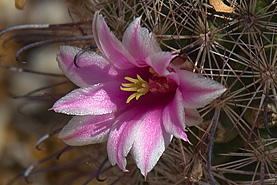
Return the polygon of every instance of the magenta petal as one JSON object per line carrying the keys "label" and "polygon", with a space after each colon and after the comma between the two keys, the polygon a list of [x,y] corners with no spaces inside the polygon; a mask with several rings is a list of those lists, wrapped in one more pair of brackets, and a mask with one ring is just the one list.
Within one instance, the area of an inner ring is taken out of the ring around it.
{"label": "magenta petal", "polygon": [[105,90],[101,89],[103,88],[103,84],[100,84],[89,87],[76,89],[69,93],[68,94],[57,101],[50,110],[55,110],[53,111],[71,115],[97,115],[110,113],[116,110],[117,106],[111,101],[111,99]]}
{"label": "magenta petal", "polygon": [[94,16],[93,23],[92,22],[93,28],[93,33],[96,43],[98,47],[101,51],[108,59],[111,62],[118,68],[121,69],[127,69],[131,68],[136,67],[136,63],[134,59],[123,45],[115,36],[110,30],[107,25],[102,15],[99,15],[99,12],[96,12]]}
{"label": "magenta petal", "polygon": [[109,132],[111,128],[114,121],[114,115],[112,114],[104,114],[106,115],[88,116],[76,116],[72,118],[69,122],[61,131],[59,135],[59,139],[60,137],[66,144],[74,146],[78,146],[87,145],[91,144],[104,142],[107,140]]}
{"label": "magenta petal", "polygon": [[122,42],[123,44],[134,58],[139,66],[142,67],[148,66],[145,62],[147,57],[151,55],[156,53],[160,53],[162,51],[159,45],[158,44],[154,34],[149,33],[147,29],[140,26],[141,18],[142,17],[139,17],[134,20],[128,27],[124,33]]}
{"label": "magenta petal", "polygon": [[161,76],[166,76],[170,74],[170,72],[168,70],[169,65],[171,61],[175,56],[176,55],[173,55],[169,52],[160,52],[155,54],[154,54],[150,56],[146,59],[146,63],[150,66]]}
{"label": "magenta petal", "polygon": [[184,106],[187,108],[198,108],[203,107],[221,95],[226,89],[223,85],[209,78],[203,77],[202,75],[190,72],[190,71],[181,70],[177,72],[179,77],[180,83],[178,88],[182,94]]}
{"label": "magenta petal", "polygon": [[60,54],[56,57],[60,68],[67,77],[73,82],[80,87],[83,87],[97,83],[100,83],[112,80],[118,73],[118,71],[103,57],[93,52],[88,51],[79,56],[77,62],[78,68],[74,64],[74,58],[81,49],[76,47],[68,46],[62,46],[60,49]]}
{"label": "magenta petal", "polygon": [[181,93],[177,88],[176,93],[174,99],[166,106],[163,112],[163,124],[165,128],[166,132],[167,132],[175,136],[175,137],[183,139],[184,141],[188,141],[187,134],[186,136],[185,129],[185,122],[187,122],[187,120],[185,120],[185,116],[184,107],[182,103],[182,95]]}
{"label": "magenta petal", "polygon": [[172,136],[165,131],[162,122],[162,117],[163,107],[157,108],[152,109],[145,114],[139,124],[139,128],[135,131],[135,137],[132,149],[132,154],[136,162],[136,163],[142,174],[146,177],[147,173],[152,170],[163,153],[169,144],[171,140]]}
{"label": "magenta petal", "polygon": [[119,168],[126,172],[126,159],[125,159],[129,152],[131,148],[135,138],[142,114],[138,109],[132,109],[128,111],[119,116],[115,123],[113,128],[110,133],[107,145],[107,148],[109,159],[112,165],[118,164]]}
{"label": "magenta petal", "polygon": [[186,126],[194,126],[199,124],[202,123],[203,119],[201,117],[199,113],[196,109],[191,109],[185,108],[185,118]]}

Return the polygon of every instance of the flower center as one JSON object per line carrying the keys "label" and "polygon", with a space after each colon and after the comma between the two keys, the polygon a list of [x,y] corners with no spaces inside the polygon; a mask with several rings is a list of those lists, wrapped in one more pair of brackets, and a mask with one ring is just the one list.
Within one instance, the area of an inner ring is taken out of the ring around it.
{"label": "flower center", "polygon": [[126,77],[123,79],[125,79],[131,82],[132,83],[122,83],[122,86],[124,87],[120,87],[121,90],[126,91],[134,91],[136,92],[129,96],[126,102],[127,103],[129,103],[132,99],[136,98],[137,101],[141,96],[146,94],[148,91],[148,87],[149,89],[148,83],[144,80],[138,75],[137,74],[137,79],[135,79],[130,77]]}
{"label": "flower center", "polygon": [[177,87],[177,85],[175,81],[166,77],[158,75],[154,70],[154,69],[150,67],[149,71],[152,76],[153,77],[149,78],[149,82],[143,80],[138,74],[136,79],[129,77],[125,77],[124,79],[132,83],[122,83],[122,86],[119,88],[124,91],[133,91],[136,93],[131,94],[128,98],[126,102],[127,103],[128,103],[135,98],[136,98],[137,101],[141,96],[146,94],[147,92],[151,92],[153,95],[158,96],[164,95],[175,91]]}

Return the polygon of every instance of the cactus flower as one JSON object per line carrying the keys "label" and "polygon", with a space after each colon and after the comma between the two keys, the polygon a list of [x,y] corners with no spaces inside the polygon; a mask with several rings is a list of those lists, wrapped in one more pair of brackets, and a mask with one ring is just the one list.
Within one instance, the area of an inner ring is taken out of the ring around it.
{"label": "cactus flower", "polygon": [[57,59],[60,68],[69,79],[79,87],[66,95],[56,102],[50,110],[74,116],[58,135],[66,144],[76,146],[87,145],[96,143],[107,142],[108,158],[112,165],[117,164],[124,172],[128,171],[126,167],[126,157],[130,152],[142,174],[146,177],[147,173],[152,170],[174,136],[183,140],[189,142],[184,127],[199,124],[202,120],[196,109],[204,106],[219,96],[225,91],[225,87],[219,83],[196,73],[180,69],[171,63],[175,55],[161,50],[154,34],[149,32],[146,28],[140,26],[141,18],[136,18],[127,28],[123,36],[122,42],[118,40],[108,27],[102,15],[96,12],[93,19],[93,34],[96,44],[100,51],[99,53],[88,51],[78,57],[78,68],[74,63],[74,57],[81,49],[70,46],[62,46]]}

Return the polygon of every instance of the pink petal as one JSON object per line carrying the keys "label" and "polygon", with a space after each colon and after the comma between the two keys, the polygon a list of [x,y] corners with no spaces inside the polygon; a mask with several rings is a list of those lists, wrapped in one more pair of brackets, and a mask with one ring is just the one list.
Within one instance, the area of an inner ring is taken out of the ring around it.
{"label": "pink petal", "polygon": [[60,54],[56,57],[60,68],[67,77],[73,82],[80,87],[83,87],[97,83],[100,83],[112,80],[118,73],[118,71],[103,57],[93,52],[88,51],[84,53],[78,57],[77,64],[79,68],[74,65],[74,58],[81,49],[76,47],[68,46],[62,46],[60,49]]}
{"label": "pink petal", "polygon": [[118,118],[115,123],[113,128],[110,133],[107,145],[107,148],[109,159],[112,165],[118,164],[118,165],[123,171],[127,172],[126,167],[126,159],[125,159],[129,152],[131,148],[135,138],[136,133],[140,123],[140,120],[142,116],[142,112],[137,108],[132,108],[134,109],[129,110],[118,117]]}
{"label": "pink petal", "polygon": [[187,108],[198,108],[203,107],[221,95],[226,89],[223,85],[209,78],[203,77],[202,75],[183,70],[180,70],[176,73],[178,73],[179,79],[180,80],[179,89],[182,94],[184,106]]}
{"label": "pink petal", "polygon": [[159,45],[158,44],[154,34],[149,33],[147,29],[140,26],[141,18],[142,17],[139,17],[134,20],[128,27],[124,33],[122,42],[123,44],[134,58],[139,66],[142,67],[148,66],[145,62],[147,57],[151,55],[152,54],[159,53],[162,51]]}
{"label": "pink petal", "polygon": [[131,68],[136,67],[136,63],[134,59],[123,45],[115,36],[110,30],[104,20],[103,16],[98,13],[100,12],[96,12],[94,16],[93,23],[92,22],[93,28],[93,33],[96,43],[98,47],[101,51],[108,59],[110,62],[114,64],[117,68],[122,69],[127,69]]}
{"label": "pink petal", "polygon": [[92,23],[92,31],[95,43],[96,43],[96,45],[101,52],[102,53],[104,54],[104,52],[101,46],[99,38],[99,28],[98,23],[100,18],[103,19],[102,16],[103,15],[99,15],[99,11],[98,11],[96,12],[95,12]]}
{"label": "pink petal", "polygon": [[182,95],[181,93],[177,88],[176,93],[174,99],[166,106],[163,112],[163,124],[166,131],[167,132],[170,134],[174,135],[175,137],[183,139],[184,141],[188,141],[187,134],[186,136],[185,129],[185,121],[187,124],[187,120],[185,120],[185,116],[184,107],[182,103]]}
{"label": "pink petal", "polygon": [[79,146],[92,144],[96,143],[100,143],[106,141],[108,137],[108,134],[111,128],[114,121],[114,115],[112,114],[104,114],[106,115],[88,116],[76,116],[72,118],[69,122],[61,131],[59,135],[59,139],[60,137],[66,144],[74,146]]}
{"label": "pink petal", "polygon": [[117,109],[117,106],[113,103],[111,99],[107,93],[103,88],[103,84],[97,84],[99,85],[94,85],[90,87],[76,89],[71,92],[57,101],[53,106],[54,107],[50,108],[56,112],[73,115],[95,115],[111,113]]}
{"label": "pink petal", "polygon": [[162,121],[162,117],[163,107],[159,107],[161,108],[156,108],[149,111],[145,114],[139,124],[139,128],[135,131],[135,137],[132,149],[132,154],[135,160],[137,165],[141,172],[146,178],[147,173],[152,170],[163,153],[169,144],[171,140],[172,136],[166,132],[163,126]]}
{"label": "pink petal", "polygon": [[203,119],[201,117],[199,113],[196,109],[190,109],[186,108],[184,109],[185,113],[185,116],[186,126],[194,126],[199,124],[202,123]]}
{"label": "pink petal", "polygon": [[175,56],[176,55],[173,55],[169,52],[161,52],[154,54],[150,56],[146,59],[146,63],[151,67],[161,76],[166,76],[170,74],[170,72],[168,68],[171,61]]}

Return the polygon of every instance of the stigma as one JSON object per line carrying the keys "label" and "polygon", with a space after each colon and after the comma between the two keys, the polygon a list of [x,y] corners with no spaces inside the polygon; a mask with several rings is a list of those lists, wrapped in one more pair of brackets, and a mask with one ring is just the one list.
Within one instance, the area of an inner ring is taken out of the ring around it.
{"label": "stigma", "polygon": [[120,88],[121,90],[126,91],[133,91],[136,93],[131,94],[128,98],[126,102],[127,103],[128,103],[135,98],[136,98],[137,101],[141,96],[146,94],[148,91],[149,87],[148,83],[144,80],[138,75],[137,74],[137,79],[136,79],[129,77],[125,77],[124,79],[132,83],[122,83],[122,86]]}

